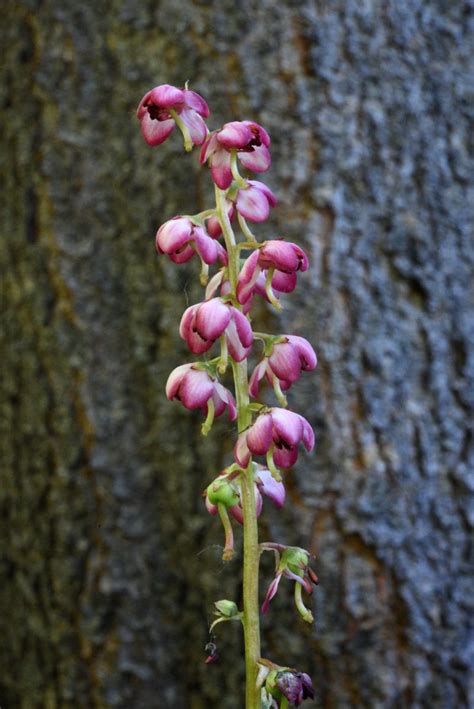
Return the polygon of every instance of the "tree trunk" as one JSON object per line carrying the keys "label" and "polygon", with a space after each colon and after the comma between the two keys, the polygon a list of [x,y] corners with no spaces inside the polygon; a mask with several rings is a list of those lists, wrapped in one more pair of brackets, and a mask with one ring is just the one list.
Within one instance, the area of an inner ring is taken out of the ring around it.
{"label": "tree trunk", "polygon": [[[258,229],[263,238],[280,234],[306,248],[313,266],[277,318],[262,307],[260,316],[275,332],[305,335],[319,352],[319,369],[291,390],[290,405],[309,418],[317,432],[317,454],[304,457],[286,478],[289,498],[283,514],[266,507],[261,520],[261,538],[310,548],[322,583],[314,595],[315,626],[307,629],[292,605],[291,584],[283,585],[263,622],[264,656],[312,674],[316,689],[315,707],[467,707],[469,653],[469,463],[472,471],[473,343],[473,246],[468,197],[473,165],[469,155],[469,33],[473,25],[473,2],[317,0],[111,2],[21,0],[4,4],[1,118],[4,126],[2,224],[2,406],[0,634],[0,704],[2,709],[212,707],[234,709],[243,705],[243,658],[238,624],[221,625],[216,632],[221,662],[206,667],[203,652],[214,599],[240,600],[240,561],[221,563],[222,532],[216,519],[207,516],[199,493],[230,459],[234,429],[220,421],[207,440],[200,437],[200,418],[165,400],[164,383],[171,368],[192,360],[176,330],[185,306],[202,298],[195,264],[176,266],[154,252],[154,231],[166,218],[211,207],[208,170],[199,169],[195,155],[184,156],[177,135],[153,151],[144,144],[133,112],[143,93],[158,83],[189,84],[211,103],[211,127],[246,117],[264,124],[272,136],[273,166],[267,180],[281,200],[270,221]],[[266,561],[260,582],[265,589],[273,574]]]}

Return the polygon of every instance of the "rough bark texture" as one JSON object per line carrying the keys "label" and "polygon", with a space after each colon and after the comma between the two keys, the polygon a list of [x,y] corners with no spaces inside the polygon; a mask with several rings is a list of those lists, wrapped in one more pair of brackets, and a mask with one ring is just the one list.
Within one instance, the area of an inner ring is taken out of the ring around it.
{"label": "rough bark texture", "polygon": [[[207,624],[215,598],[239,598],[239,562],[220,563],[221,530],[204,512],[199,493],[226,461],[233,441],[225,421],[207,441],[199,436],[199,418],[166,401],[162,390],[169,370],[190,358],[177,334],[177,321],[186,304],[200,299],[195,266],[176,267],[154,253],[153,238],[157,226],[169,217],[209,206],[208,175],[198,170],[195,156],[183,157],[177,136],[153,152],[142,140],[133,112],[143,93],[157,83],[183,84],[186,79],[208,99],[213,109],[212,126],[245,116],[262,122],[272,134],[274,165],[267,180],[280,197],[280,207],[260,234],[282,233],[306,247],[313,266],[279,319],[261,311],[267,326],[308,336],[321,357],[318,373],[295,386],[290,403],[309,417],[320,441],[315,457],[305,457],[288,477],[289,502],[282,516],[266,508],[261,537],[310,547],[322,582],[314,597],[315,629],[297,621],[289,585],[283,586],[264,622],[264,655],[312,673],[316,688],[315,707],[468,707],[469,622],[469,543],[474,362],[472,201],[469,120],[473,114],[472,73],[468,63],[474,3],[428,0],[166,1],[21,0],[3,4],[1,110],[4,141],[2,153],[2,371],[0,505],[0,704],[2,709],[210,707],[242,707],[241,639],[236,625],[218,631],[221,663],[208,668],[202,663]],[[264,563],[261,585],[268,584],[273,570]]]}

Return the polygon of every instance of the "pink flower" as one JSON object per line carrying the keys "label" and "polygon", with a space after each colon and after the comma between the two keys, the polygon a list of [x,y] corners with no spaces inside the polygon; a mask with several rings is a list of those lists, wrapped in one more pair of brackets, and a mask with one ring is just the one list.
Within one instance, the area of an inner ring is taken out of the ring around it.
{"label": "pink flower", "polygon": [[177,399],[187,408],[191,410],[201,408],[204,414],[208,413],[209,400],[213,402],[215,415],[220,416],[227,407],[230,421],[236,420],[236,406],[232,394],[207,372],[195,364],[185,364],[174,369],[169,376],[166,386],[166,395],[169,400]]}
{"label": "pink flower", "polygon": [[[206,289],[205,296],[207,300],[213,297],[220,289],[220,294],[224,296],[230,293],[231,289],[227,276],[226,269],[220,269],[210,280]],[[294,288],[296,284],[296,274],[287,274],[276,271],[272,277],[271,284],[272,296],[277,297],[284,292],[291,292]],[[253,287],[253,291],[248,299],[242,304],[244,313],[247,314],[253,308],[253,294],[260,295],[270,302],[270,298],[266,286],[266,278],[267,272],[262,270],[257,279]]]}
{"label": "pink flower", "polygon": [[137,109],[137,116],[141,123],[141,127],[144,138],[149,145],[154,146],[163,143],[174,129],[176,122],[169,111],[174,111],[188,130],[193,145],[202,145],[208,133],[207,127],[203,119],[209,117],[209,108],[203,98],[192,90],[178,88],[165,84],[156,87],[144,95]]}
{"label": "pink flower", "polygon": [[[245,303],[259,287],[258,282],[262,272],[269,269],[274,269],[275,274],[282,274],[278,289],[284,292],[291,292],[296,285],[296,271],[306,271],[308,267],[308,259],[303,250],[295,244],[281,240],[272,240],[264,243],[261,248],[254,251],[244,264],[239,275],[237,287],[237,298],[240,303]],[[266,287],[267,295],[271,301],[274,293],[269,293]]]}
{"label": "pink flower", "polygon": [[253,340],[253,336],[250,324],[245,315],[236,308],[217,297],[189,307],[183,314],[180,325],[180,335],[186,341],[189,348],[194,354],[200,354],[210,349],[214,343],[221,335],[225,335],[226,340],[229,351],[234,360],[239,362],[246,358]]}
{"label": "pink flower", "polygon": [[303,416],[282,408],[272,408],[258,416],[254,424],[240,435],[234,449],[234,456],[237,463],[244,469],[247,465],[252,455],[265,455],[270,453],[276,465],[283,468],[291,467],[296,462],[298,455],[297,445],[301,442],[309,453],[314,447],[314,433],[309,423]]}
{"label": "pink flower", "polygon": [[249,121],[234,121],[225,124],[221,129],[214,132],[208,137],[201,150],[200,161],[202,165],[209,160],[213,180],[220,189],[226,189],[231,185],[233,177],[231,166],[231,151],[236,150],[241,163],[247,168],[255,172],[264,172],[270,167],[271,159],[269,150],[270,138],[268,134],[259,124]]}
{"label": "pink flower", "polygon": [[274,343],[270,354],[263,359],[253,371],[249,384],[249,391],[252,397],[258,397],[259,382],[265,376],[270,385],[274,385],[276,378],[281,389],[286,391],[300,376],[302,371],[311,371],[316,367],[317,363],[316,355],[310,343],[304,338],[292,335],[282,336],[280,341]]}
{"label": "pink flower", "polygon": [[[227,507],[230,513],[239,524],[243,524],[244,519],[241,499],[240,484],[238,476],[241,472],[228,474],[225,470],[217,480],[207,488],[205,498],[206,510],[212,515],[216,515],[218,511],[217,502],[228,500]],[[254,464],[255,474],[255,502],[257,517],[260,516],[262,509],[262,495],[266,496],[272,501],[275,506],[279,508],[283,507],[285,500],[285,488],[282,482],[276,481],[269,470],[265,467]],[[222,497],[221,490],[227,491],[228,488],[238,495],[238,499],[234,499],[230,495],[226,498]],[[216,496],[214,490],[218,491],[221,497]]]}
{"label": "pink flower", "polygon": [[244,217],[254,222],[262,222],[268,217],[270,208],[275,206],[277,202],[276,198],[272,191],[263,183],[255,180],[247,180],[248,188],[240,188],[237,195],[236,203],[236,207],[239,213]]}
{"label": "pink flower", "polygon": [[227,253],[220,243],[210,237],[202,227],[196,225],[186,217],[175,217],[162,225],[156,233],[156,251],[167,254],[173,262],[180,264],[189,261],[196,251],[205,264],[213,264],[218,258],[223,264],[227,264]]}

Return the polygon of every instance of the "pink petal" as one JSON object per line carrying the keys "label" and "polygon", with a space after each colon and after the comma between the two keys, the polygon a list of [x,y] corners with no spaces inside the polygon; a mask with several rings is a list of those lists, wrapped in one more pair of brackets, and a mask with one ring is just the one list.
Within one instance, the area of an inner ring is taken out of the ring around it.
{"label": "pink petal", "polygon": [[296,445],[301,441],[303,434],[303,424],[300,415],[282,408],[276,407],[271,409],[271,417],[273,424],[273,440],[276,442],[281,441],[290,446]]}
{"label": "pink petal", "polygon": [[156,119],[152,119],[147,111],[141,119],[141,128],[145,141],[151,146],[155,146],[164,142],[173,130],[175,126],[175,121],[172,119],[168,119],[161,121]]}
{"label": "pink petal", "polygon": [[189,107],[205,118],[209,117],[210,112],[208,105],[204,99],[197,93],[191,90],[185,89],[183,93],[184,93],[184,101],[185,105]]}
{"label": "pink petal", "polygon": [[238,504],[228,508],[228,511],[239,524],[243,525],[244,521],[243,509],[240,504]]}
{"label": "pink petal", "polygon": [[175,217],[162,225],[157,232],[155,242],[157,250],[163,253],[169,254],[174,252],[181,248],[190,239],[193,226],[189,219],[182,217]]}
{"label": "pink petal", "polygon": [[194,325],[196,312],[199,307],[199,304],[188,307],[182,317],[179,330],[180,336],[186,341],[189,348],[194,354],[202,354],[211,348],[213,344],[213,340],[208,340],[201,337],[196,331]]}
{"label": "pink petal", "polygon": [[136,114],[138,119],[140,120],[142,119],[144,115],[148,113],[148,111],[147,107],[149,103],[149,99],[152,91],[148,91],[143,97],[140,102],[137,109],[137,113]]}
{"label": "pink petal", "polygon": [[190,244],[183,249],[178,252],[168,254],[170,259],[175,263],[178,264],[184,263],[188,261],[193,257],[195,252]]}
{"label": "pink petal", "polygon": [[269,169],[271,162],[270,150],[264,145],[254,147],[251,152],[239,152],[238,156],[242,164],[248,169],[254,172],[264,172]]}
{"label": "pink petal", "polygon": [[289,342],[295,349],[298,353],[301,362],[301,366],[304,371],[312,371],[317,365],[317,359],[316,354],[312,346],[305,338],[293,335],[287,336]]}
{"label": "pink petal", "polygon": [[200,156],[200,163],[204,164],[209,158],[219,147],[219,143],[218,143],[216,134],[215,132],[210,134],[210,135],[203,144],[201,149]]}
{"label": "pink petal", "polygon": [[250,378],[249,383],[249,393],[252,398],[256,398],[258,396],[259,388],[259,382],[264,376],[266,372],[268,362],[268,358],[264,358],[255,368]]}
{"label": "pink petal", "polygon": [[216,245],[218,257],[220,261],[223,265],[227,265],[228,263],[228,255],[226,249],[218,242],[216,242]]}
{"label": "pink petal", "polygon": [[280,240],[271,240],[264,243],[259,253],[259,263],[262,268],[267,269],[273,266],[278,270],[287,273],[291,273],[297,271],[299,267],[299,260],[293,244]]}
{"label": "pink petal", "polygon": [[230,355],[235,361],[240,362],[244,360],[248,355],[249,347],[244,347],[239,336],[235,320],[232,318],[227,327],[225,333],[228,347]]}
{"label": "pink petal", "polygon": [[269,216],[269,204],[267,199],[263,192],[253,187],[249,187],[246,189],[239,189],[239,190],[236,202],[236,206],[241,215],[254,222],[263,222]]}
{"label": "pink petal", "polygon": [[182,339],[186,339],[189,333],[192,323],[195,312],[199,304],[196,304],[189,307],[185,310],[183,314],[180,322],[179,333]]}
{"label": "pink petal", "polygon": [[208,131],[207,127],[202,117],[195,111],[191,109],[183,109],[180,114],[182,120],[188,128],[192,141],[194,145],[202,145],[206,139]]}
{"label": "pink petal", "polygon": [[214,390],[214,383],[206,372],[198,370],[191,370],[184,377],[179,390],[179,396],[181,401],[186,408],[191,409],[200,408],[207,405],[208,400],[212,397]]}
{"label": "pink petal", "polygon": [[261,611],[264,615],[268,610],[270,602],[276,594],[278,589],[279,583],[282,575],[280,572],[274,579],[270,585],[267,591],[264,601],[261,608]]}
{"label": "pink petal", "polygon": [[246,260],[242,268],[238,277],[237,290],[237,298],[240,304],[246,303],[252,296],[254,285],[255,285],[260,274],[260,268],[258,264],[259,255],[259,251],[255,250]]}
{"label": "pink petal", "polygon": [[199,305],[196,311],[196,316],[193,325],[194,329],[205,339],[214,341],[224,332],[231,319],[231,313],[230,308],[223,303],[220,298],[214,298]]}
{"label": "pink petal", "polygon": [[253,334],[250,323],[247,317],[240,312],[237,308],[231,307],[232,316],[236,324],[238,336],[244,347],[251,347],[253,340]]}
{"label": "pink petal", "polygon": [[206,227],[209,235],[215,239],[219,237],[222,233],[222,231],[219,220],[216,215],[208,219],[206,223]]}
{"label": "pink petal", "polygon": [[193,366],[193,364],[184,364],[174,369],[170,374],[167,381],[165,390],[167,398],[171,400],[175,397],[178,391],[184,377],[189,371]]}
{"label": "pink petal", "polygon": [[275,207],[277,203],[277,199],[274,194],[266,184],[260,181],[252,180],[247,180],[248,184],[252,187],[256,188],[263,192],[267,199],[271,207]]}
{"label": "pink petal", "polygon": [[228,406],[229,414],[229,418],[232,422],[236,419],[237,413],[236,406],[234,398],[230,392],[223,386],[220,383],[216,382],[214,386],[215,386],[215,393],[218,398],[223,401],[225,406]]}
{"label": "pink petal", "polygon": [[302,419],[303,431],[302,442],[308,452],[312,451],[314,447],[315,441],[314,431],[309,423],[304,417],[300,416],[301,421]]}
{"label": "pink petal", "polygon": [[265,468],[263,468],[258,471],[258,478],[260,482],[259,486],[262,493],[268,497],[277,507],[281,508],[284,504],[286,494],[284,484],[275,480],[269,470]]}
{"label": "pink petal", "polygon": [[217,134],[219,143],[224,147],[228,149],[234,148],[239,149],[245,148],[254,136],[250,129],[246,126],[244,122],[234,121],[225,124],[221,130]]}
{"label": "pink petal", "polygon": [[195,243],[197,252],[198,252],[202,259],[207,264],[212,264],[217,260],[218,252],[217,246],[218,246],[217,242],[205,233],[203,229],[199,227],[195,227],[193,231],[193,236]]}
{"label": "pink petal", "polygon": [[269,414],[261,414],[249,429],[247,435],[247,444],[250,451],[257,455],[262,455],[266,454],[270,447],[272,442],[272,416]]}
{"label": "pink petal", "polygon": [[251,454],[247,445],[247,431],[245,431],[239,436],[234,448],[234,456],[236,463],[242,467],[242,468],[246,468],[251,458]]}
{"label": "pink petal", "polygon": [[262,144],[268,147],[270,144],[270,137],[268,133],[261,125],[251,121],[243,121],[244,124],[249,127],[252,132],[252,134],[257,136]]}
{"label": "pink petal", "polygon": [[216,515],[218,511],[217,505],[212,504],[208,499],[206,495],[205,501],[205,505],[208,512],[212,515]]}
{"label": "pink petal", "polygon": [[283,468],[290,468],[296,463],[298,456],[298,451],[296,447],[279,447],[276,445],[273,451],[273,458],[274,462],[278,467]]}
{"label": "pink petal", "polygon": [[213,153],[211,157],[211,173],[213,180],[218,187],[223,190],[228,188],[232,182],[233,177],[230,165],[231,165],[231,156],[225,149],[221,148]]}
{"label": "pink petal", "polygon": [[185,98],[185,93],[183,90],[167,84],[164,84],[156,87],[149,92],[148,104],[152,103],[159,107],[170,108],[183,103]]}
{"label": "pink petal", "polygon": [[279,379],[294,382],[299,378],[301,371],[301,361],[298,353],[289,342],[286,343],[275,343],[272,353],[269,358],[269,362],[272,370]]}

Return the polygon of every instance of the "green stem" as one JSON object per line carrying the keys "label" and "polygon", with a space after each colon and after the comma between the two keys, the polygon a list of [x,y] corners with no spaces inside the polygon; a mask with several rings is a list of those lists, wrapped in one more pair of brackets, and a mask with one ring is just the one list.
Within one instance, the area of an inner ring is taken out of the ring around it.
{"label": "green stem", "polygon": [[258,243],[256,238],[249,228],[245,219],[238,211],[237,215],[238,221],[242,232],[247,240],[251,242]]}
{"label": "green stem", "polygon": [[[244,546],[243,581],[243,619],[245,650],[246,680],[246,709],[260,709],[260,692],[256,685],[258,670],[258,661],[260,657],[260,626],[258,594],[259,561],[260,553],[258,541],[258,531],[255,500],[255,488],[252,463],[250,462],[245,472],[240,476],[241,486],[241,494],[244,522],[243,528]],[[239,270],[238,253],[234,235],[225,205],[225,192],[215,188],[217,213],[224,237],[229,257],[228,271],[232,292],[235,295]],[[251,423],[251,412],[249,407],[247,360],[240,362],[232,361],[238,417],[238,431],[242,433]]]}

